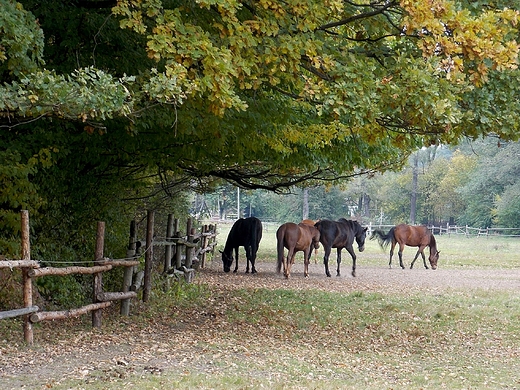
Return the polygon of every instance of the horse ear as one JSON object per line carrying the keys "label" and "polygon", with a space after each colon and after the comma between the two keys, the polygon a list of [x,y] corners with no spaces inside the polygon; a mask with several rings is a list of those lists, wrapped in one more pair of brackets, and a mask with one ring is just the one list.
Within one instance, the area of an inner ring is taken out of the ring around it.
{"label": "horse ear", "polygon": [[223,251],[219,250],[220,253],[223,254]]}
{"label": "horse ear", "polygon": [[368,228],[369,227],[364,228],[364,232],[365,232],[369,229]]}

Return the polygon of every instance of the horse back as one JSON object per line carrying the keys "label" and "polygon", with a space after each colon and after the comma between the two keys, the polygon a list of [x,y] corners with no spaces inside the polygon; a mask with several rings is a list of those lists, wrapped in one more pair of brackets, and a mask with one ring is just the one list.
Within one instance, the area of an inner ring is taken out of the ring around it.
{"label": "horse back", "polygon": [[394,236],[396,241],[403,244],[410,246],[425,246],[430,245],[432,235],[428,228],[424,226],[412,226],[405,224],[401,224],[394,227]]}
{"label": "horse back", "polygon": [[345,228],[342,228],[342,224],[338,222],[329,220],[321,220],[314,225],[319,230],[320,236],[320,241],[324,247],[331,247],[335,248],[344,246],[345,238]]}
{"label": "horse back", "polygon": [[262,225],[259,219],[252,217],[241,218],[235,222],[230,231],[227,238],[225,249],[230,249],[242,246],[254,246],[257,248],[262,237]]}

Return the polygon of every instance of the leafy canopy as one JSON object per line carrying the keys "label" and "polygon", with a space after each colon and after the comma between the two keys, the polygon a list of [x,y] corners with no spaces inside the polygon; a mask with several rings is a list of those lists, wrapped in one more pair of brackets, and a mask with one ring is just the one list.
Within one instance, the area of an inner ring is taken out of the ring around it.
{"label": "leafy canopy", "polygon": [[[234,181],[242,186],[274,188],[310,179],[329,179],[351,174],[357,169],[384,169],[424,143],[455,142],[465,135],[477,136],[493,132],[508,138],[517,138],[517,125],[507,127],[504,132],[495,124],[508,122],[511,114],[505,102],[510,102],[518,90],[501,81],[517,74],[519,13],[506,2],[496,2],[495,6],[477,7],[481,2],[457,2],[442,0],[424,2],[400,1],[373,2],[328,0],[254,1],[202,0],[197,1],[119,0],[110,11],[105,2],[77,1],[65,11],[32,1],[0,0],[7,11],[1,14],[2,40],[0,51],[4,83],[0,88],[0,117],[6,130],[30,118],[51,117],[86,124],[85,130],[101,129],[104,134],[108,118],[120,118],[133,134],[143,134],[145,129],[155,128],[159,138],[174,138],[176,145],[169,154],[181,155],[164,168],[178,175],[215,176]],[[79,43],[73,32],[49,24],[65,12],[73,13],[81,21],[66,27],[72,29],[89,22],[91,31]],[[498,89],[504,104],[494,108],[486,82]],[[64,66],[57,65],[58,48],[76,53]],[[120,39],[117,56],[123,64],[106,60]],[[187,145],[192,142],[205,152],[199,154]],[[199,117],[198,124],[181,122]],[[40,22],[47,31],[45,45]],[[153,113],[157,120],[143,114],[144,110]],[[145,60],[128,64],[131,57]],[[115,31],[114,22],[126,31]],[[76,68],[80,60],[88,66]],[[490,113],[495,120],[485,123]],[[104,70],[93,67],[104,63]],[[44,49],[53,58],[45,58]]]}
{"label": "leafy canopy", "polygon": [[[518,28],[517,2],[501,0],[495,2],[434,0],[422,2],[400,1],[371,2],[328,0],[200,0],[196,1],[170,0],[68,1],[0,0],[0,141],[4,170],[17,183],[0,188],[3,209],[53,207],[58,222],[60,206],[74,204],[78,211],[92,194],[86,188],[103,183],[103,205],[123,199],[143,199],[146,186],[173,196],[180,186],[204,189],[222,179],[242,187],[284,191],[294,185],[332,182],[358,174],[393,168],[405,162],[408,155],[424,144],[455,143],[465,136],[475,138],[492,133],[506,139],[518,139]],[[30,188],[31,196],[18,196],[17,188]],[[72,182],[75,196],[66,196]]]}

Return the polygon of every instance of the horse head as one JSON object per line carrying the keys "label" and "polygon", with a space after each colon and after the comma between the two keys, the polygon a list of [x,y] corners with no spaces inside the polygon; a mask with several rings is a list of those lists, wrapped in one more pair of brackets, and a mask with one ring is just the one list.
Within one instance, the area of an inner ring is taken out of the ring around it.
{"label": "horse head", "polygon": [[368,228],[362,228],[360,224],[358,230],[356,233],[356,241],[358,245],[358,248],[359,252],[363,252],[365,248],[365,241]]}
{"label": "horse head", "polygon": [[221,255],[222,253],[223,268],[226,273],[230,272],[231,266],[233,262],[233,260],[232,251],[229,252],[229,254],[223,251],[220,251]]}
{"label": "horse head", "polygon": [[440,251],[434,250],[435,251],[431,251],[429,257],[429,261],[432,269],[435,270],[437,267]]}

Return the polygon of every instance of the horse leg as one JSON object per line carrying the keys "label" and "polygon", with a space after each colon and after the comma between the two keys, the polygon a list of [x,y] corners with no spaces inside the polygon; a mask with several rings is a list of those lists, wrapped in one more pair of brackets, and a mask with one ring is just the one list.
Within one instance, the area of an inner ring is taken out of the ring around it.
{"label": "horse leg", "polygon": [[255,267],[256,255],[258,248],[256,245],[250,247],[251,265],[251,273],[253,274],[257,273],[257,271]]}
{"label": "horse leg", "polygon": [[403,269],[405,269],[404,264],[403,266],[402,254],[404,250],[404,244],[399,243],[399,250],[398,254],[400,263],[400,267]]}
{"label": "horse leg", "polygon": [[246,251],[246,274],[249,273],[250,269],[251,253],[251,247],[247,245],[244,247]]}
{"label": "horse leg", "polygon": [[416,260],[421,252],[420,249],[419,249],[416,254],[412,262],[411,261],[410,269],[412,269]]}
{"label": "horse leg", "polygon": [[424,252],[424,247],[421,246],[417,252],[411,264],[410,269],[412,269],[415,262],[419,255],[419,253],[422,257],[423,261],[423,263],[426,269],[428,269],[428,267],[426,263]]}
{"label": "horse leg", "polygon": [[356,255],[354,251],[353,246],[348,246],[346,248],[350,255],[351,255],[353,263],[352,270],[352,276],[355,277],[356,277]]}
{"label": "horse leg", "polygon": [[236,273],[237,273],[238,269],[238,258],[239,248],[238,245],[235,249],[235,256],[236,264],[235,268],[233,272]]}
{"label": "horse leg", "polygon": [[397,243],[393,242],[392,243],[390,251],[389,268],[392,268],[392,258],[394,253],[394,249],[396,244]]}
{"label": "horse leg", "polygon": [[421,253],[423,261],[423,262],[425,269],[429,269],[429,267],[427,265],[424,252],[424,248],[423,251]]}
{"label": "horse leg", "polygon": [[331,247],[324,247],[324,260],[325,272],[327,276],[327,277],[331,277],[331,275],[329,271],[328,262],[331,251]]}
{"label": "horse leg", "polygon": [[340,277],[340,272],[341,256],[341,252],[342,248],[337,248],[337,277]]}
{"label": "horse leg", "polygon": [[307,278],[309,274],[308,269],[312,252],[311,248],[310,248],[306,251],[304,251],[304,277]]}
{"label": "horse leg", "polygon": [[421,253],[423,261],[424,266],[426,269],[430,269],[429,268],[427,265],[424,252],[424,248],[423,251]]}
{"label": "horse leg", "polygon": [[294,249],[289,249],[287,257],[285,261],[284,262],[284,275],[286,279],[288,279],[290,275],[290,270],[292,265],[294,261],[295,254]]}

